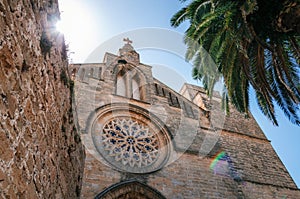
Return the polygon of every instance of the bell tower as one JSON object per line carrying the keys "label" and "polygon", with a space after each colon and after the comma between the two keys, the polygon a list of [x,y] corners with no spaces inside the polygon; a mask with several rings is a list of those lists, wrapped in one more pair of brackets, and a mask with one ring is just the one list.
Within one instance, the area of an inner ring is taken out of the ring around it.
{"label": "bell tower", "polygon": [[125,43],[123,47],[119,49],[119,52],[120,60],[124,61],[123,60],[127,63],[132,63],[130,64],[138,65],[140,62],[139,54],[137,53],[131,44],[132,44],[132,41],[128,38],[124,38],[123,40]]}

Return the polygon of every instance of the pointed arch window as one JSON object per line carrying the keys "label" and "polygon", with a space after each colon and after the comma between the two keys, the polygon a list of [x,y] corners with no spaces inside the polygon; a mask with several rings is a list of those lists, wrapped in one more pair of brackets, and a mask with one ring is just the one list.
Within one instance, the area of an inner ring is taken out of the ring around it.
{"label": "pointed arch window", "polygon": [[136,79],[132,79],[132,98],[135,99],[140,100],[140,90],[139,85]]}
{"label": "pointed arch window", "polygon": [[132,98],[138,100],[144,100],[144,97],[143,86],[139,72],[135,69],[136,70],[125,70],[123,67],[123,69],[119,71],[116,80],[116,94],[122,96],[129,98]]}
{"label": "pointed arch window", "polygon": [[116,90],[116,94],[122,96],[126,96],[126,88],[125,77],[120,74],[119,73],[117,77]]}

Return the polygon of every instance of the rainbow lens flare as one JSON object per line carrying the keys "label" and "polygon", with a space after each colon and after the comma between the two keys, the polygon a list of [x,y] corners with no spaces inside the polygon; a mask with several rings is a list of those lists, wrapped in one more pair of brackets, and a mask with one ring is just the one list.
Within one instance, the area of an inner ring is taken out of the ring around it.
{"label": "rainbow lens flare", "polygon": [[210,169],[213,170],[214,170],[217,164],[220,160],[225,160],[225,162],[228,158],[228,155],[223,151],[222,151],[218,153],[212,161],[210,165]]}
{"label": "rainbow lens flare", "polygon": [[234,168],[233,163],[230,157],[226,152],[222,151],[218,153],[212,161],[210,165],[210,170],[211,170],[216,174],[230,177],[236,181],[241,182],[243,181],[238,171]]}

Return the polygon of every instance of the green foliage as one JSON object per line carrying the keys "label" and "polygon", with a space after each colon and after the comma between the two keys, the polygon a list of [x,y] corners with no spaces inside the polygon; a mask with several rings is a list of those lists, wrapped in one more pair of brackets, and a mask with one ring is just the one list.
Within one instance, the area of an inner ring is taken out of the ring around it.
{"label": "green foliage", "polygon": [[70,102],[71,106],[69,110],[69,115],[71,119],[73,117],[72,106],[72,100],[74,96],[74,90],[75,84],[73,80],[71,79],[70,78],[68,74],[65,69],[62,69],[61,73],[60,74],[60,79],[63,83],[63,84],[69,88],[70,92]]}
{"label": "green foliage", "polygon": [[41,37],[40,42],[40,46],[42,53],[44,56],[45,58],[48,53],[49,56],[52,45],[52,43],[49,39],[46,32],[43,31]]}
{"label": "green foliage", "polygon": [[66,70],[63,69],[60,74],[60,79],[63,83],[65,86],[69,86],[69,79],[67,75]]}
{"label": "green foliage", "polygon": [[64,123],[61,127],[61,130],[64,134],[66,131],[66,127],[65,129]]}
{"label": "green foliage", "polygon": [[66,42],[63,42],[62,45],[61,55],[63,60],[68,60],[68,56],[69,46],[64,43]]}
{"label": "green foliage", "polygon": [[75,84],[73,80],[69,79],[69,85],[71,96],[72,98],[74,94],[74,88]]}
{"label": "green foliage", "polygon": [[249,113],[249,87],[253,86],[256,96],[257,102],[263,114],[267,116],[275,125],[278,125],[274,108],[275,102],[293,124],[300,125],[299,111],[300,103],[300,70],[299,66],[300,60],[300,35],[298,25],[283,24],[288,16],[293,16],[298,17],[296,21],[300,22],[300,18],[297,14],[300,10],[299,3],[292,1],[283,1],[271,0],[267,1],[257,0],[246,0],[240,1],[230,0],[226,1],[218,0],[195,0],[190,2],[187,6],[178,11],[171,19],[172,26],[176,27],[186,20],[190,21],[190,25],[186,31],[184,40],[187,45],[186,59],[193,61],[194,66],[193,77],[202,81],[207,92],[211,97],[214,84],[223,77],[226,88],[223,94],[222,106],[228,110],[228,101],[230,100],[240,112]]}
{"label": "green foliage", "polygon": [[30,67],[26,62],[24,58],[21,69],[22,72],[27,72],[29,69]]}

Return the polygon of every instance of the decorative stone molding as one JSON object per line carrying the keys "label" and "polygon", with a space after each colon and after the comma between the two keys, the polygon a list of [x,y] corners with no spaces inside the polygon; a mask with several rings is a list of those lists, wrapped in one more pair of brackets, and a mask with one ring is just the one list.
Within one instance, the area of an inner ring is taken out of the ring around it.
{"label": "decorative stone molding", "polygon": [[150,187],[149,186],[137,181],[126,181],[113,185],[97,195],[94,199],[104,199],[108,198],[125,199],[129,198],[144,199],[165,199],[165,197],[160,193],[156,190]]}
{"label": "decorative stone molding", "polygon": [[134,105],[118,103],[104,106],[97,110],[90,119],[88,130],[91,132],[93,142],[97,151],[109,165],[119,170],[132,173],[147,173],[155,171],[163,167],[168,161],[170,154],[172,148],[168,131],[164,124],[152,115],[147,111]]}

